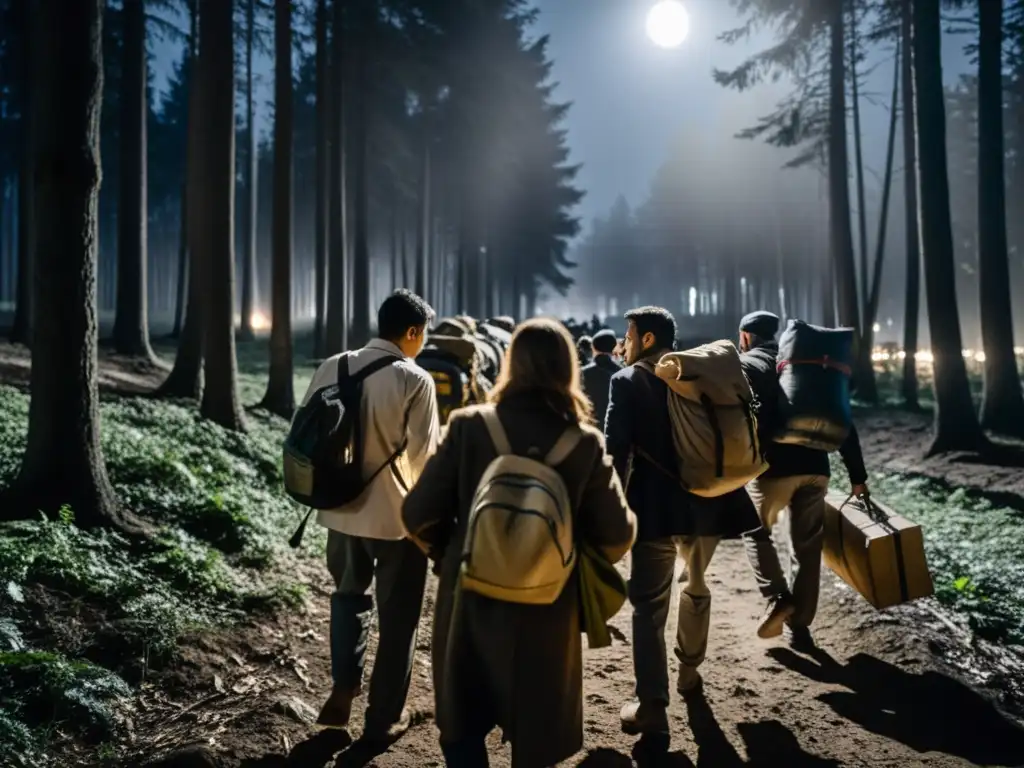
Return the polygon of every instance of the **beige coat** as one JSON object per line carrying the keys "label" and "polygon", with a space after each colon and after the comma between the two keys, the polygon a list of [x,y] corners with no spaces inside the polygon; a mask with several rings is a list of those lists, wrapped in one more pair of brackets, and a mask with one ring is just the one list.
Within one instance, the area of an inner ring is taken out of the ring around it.
{"label": "beige coat", "polygon": [[[473,407],[453,413],[444,441],[404,503],[403,519],[413,539],[442,563],[434,622],[432,652],[437,722],[444,743],[473,738],[498,726],[513,746],[513,766],[550,766],[581,750],[583,738],[582,693],[582,646],[578,584],[575,574],[554,605],[534,606],[503,603],[469,593],[462,593],[462,624],[451,635],[452,646],[448,648],[454,593],[465,532],[466,518],[478,481],[496,454],[484,423]],[[587,426],[580,444],[559,468],[574,500],[575,534],[602,551],[613,563],[622,558],[634,541],[636,525],[598,431]],[[507,398],[497,409],[513,450],[521,454],[535,446],[545,456],[567,425],[539,396],[528,394]]]}

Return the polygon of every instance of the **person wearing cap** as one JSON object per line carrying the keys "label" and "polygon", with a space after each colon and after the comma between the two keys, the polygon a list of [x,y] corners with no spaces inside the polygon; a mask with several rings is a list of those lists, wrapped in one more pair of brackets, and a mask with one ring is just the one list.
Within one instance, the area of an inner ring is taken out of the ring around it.
{"label": "person wearing cap", "polygon": [[581,376],[584,390],[593,405],[593,415],[596,423],[603,429],[608,403],[611,377],[622,368],[612,357],[618,342],[614,332],[608,329],[602,329],[596,333],[591,340],[592,360],[581,369]]}
{"label": "person wearing cap", "polygon": [[[761,592],[768,602],[757,632],[760,638],[777,637],[785,632],[791,646],[798,650],[812,650],[815,644],[809,629],[818,605],[825,500],[830,478],[830,464],[827,452],[801,446],[773,442],[772,437],[777,428],[779,389],[777,367],[778,345],[775,339],[780,320],[774,313],[756,310],[742,318],[739,329],[739,345],[743,370],[759,403],[757,436],[769,468],[746,487],[758,511],[763,526],[744,536],[745,548]],[[840,452],[855,493],[866,493],[867,475],[856,430],[852,429]],[[770,533],[779,514],[788,507],[793,566],[792,584],[787,583]]]}

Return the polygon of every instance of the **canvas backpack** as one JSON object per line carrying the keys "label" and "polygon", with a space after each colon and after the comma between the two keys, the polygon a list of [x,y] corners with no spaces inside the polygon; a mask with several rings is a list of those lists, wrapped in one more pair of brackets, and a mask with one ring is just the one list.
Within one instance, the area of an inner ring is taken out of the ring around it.
{"label": "canvas backpack", "polygon": [[[353,374],[349,368],[350,356],[345,354],[339,357],[337,381],[317,390],[295,414],[283,447],[284,482],[286,491],[291,498],[312,510],[330,510],[345,506],[358,498],[381,471],[390,466],[401,486],[405,484],[393,463],[405,449],[404,443],[378,468],[367,478],[363,472],[364,440],[361,407],[363,385],[366,379],[403,358],[393,355],[385,355],[369,363]],[[309,514],[293,538],[293,546],[297,546]]]}
{"label": "canvas backpack", "polygon": [[716,497],[741,488],[767,469],[758,440],[755,397],[743,372],[738,351],[730,341],[722,340],[685,351],[665,354],[651,371],[668,384],[668,407],[678,464],[678,478],[689,493],[705,497]]}
{"label": "canvas backpack", "polygon": [[550,604],[557,600],[576,564],[577,556],[574,537],[572,499],[561,474],[556,469],[575,449],[583,435],[577,425],[568,426],[544,459],[514,454],[494,406],[484,406],[479,410],[498,455],[487,467],[479,482],[471,504],[462,560],[460,583],[462,589],[500,601],[522,604]]}

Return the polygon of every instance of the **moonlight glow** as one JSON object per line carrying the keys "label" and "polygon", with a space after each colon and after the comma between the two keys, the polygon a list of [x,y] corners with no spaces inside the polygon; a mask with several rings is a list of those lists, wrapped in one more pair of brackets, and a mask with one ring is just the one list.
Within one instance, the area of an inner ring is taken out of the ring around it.
{"label": "moonlight glow", "polygon": [[684,6],[676,0],[661,0],[649,10],[646,22],[646,30],[649,37],[657,46],[664,48],[675,48],[680,46],[686,38],[689,30],[689,19],[688,14]]}

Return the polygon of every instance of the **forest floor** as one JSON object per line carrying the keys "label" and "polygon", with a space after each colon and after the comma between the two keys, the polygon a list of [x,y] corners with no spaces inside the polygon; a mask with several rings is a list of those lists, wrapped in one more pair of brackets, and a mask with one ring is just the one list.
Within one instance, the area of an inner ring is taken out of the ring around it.
{"label": "forest floor", "polygon": [[[314,530],[298,557],[283,545],[299,514],[275,495],[276,456],[284,422],[250,411],[250,434],[240,439],[195,420],[193,408],[133,396],[154,388],[165,374],[101,353],[105,450],[118,493],[166,526],[159,547],[141,552],[118,540],[83,534],[58,520],[0,533],[0,764],[5,765],[3,737],[22,741],[10,765],[155,765],[250,766],[443,765],[432,720],[429,649],[434,579],[427,592],[410,698],[417,724],[384,754],[371,753],[310,725],[329,687],[328,606],[331,586],[321,560],[323,537]],[[1011,445],[991,462],[968,456],[921,460],[928,437],[929,416],[882,409],[858,411],[857,420],[876,495],[923,527],[937,596],[879,613],[826,570],[815,634],[821,651],[798,655],[780,641],[758,641],[754,630],[763,605],[738,542],[723,543],[710,568],[713,620],[705,673],[705,702],[671,705],[672,744],[640,746],[618,729],[618,708],[633,695],[629,605],[613,620],[613,646],[584,654],[585,746],[569,764],[627,766],[633,763],[686,766],[1024,766],[1024,478]],[[28,363],[24,350],[0,344],[0,485],[11,480],[23,441]],[[30,670],[37,699],[13,711],[29,726],[53,722],[42,735],[3,721],[18,671]],[[261,348],[241,349],[241,393],[246,405],[258,401],[265,371]],[[89,697],[106,702],[91,729],[76,722],[83,710],[67,705]],[[141,609],[114,610],[112,599],[134,607],[141,577],[160,600]],[[509,752],[492,733],[492,765],[508,765]],[[130,554],[138,574],[121,574],[113,565]],[[296,392],[303,392],[309,367],[299,367]],[[845,474],[837,467],[836,486],[845,486]],[[69,686],[76,674],[91,684]],[[174,633],[152,634],[169,622]],[[75,695],[56,696],[60,684]],[[170,620],[185,611],[189,621]]]}

